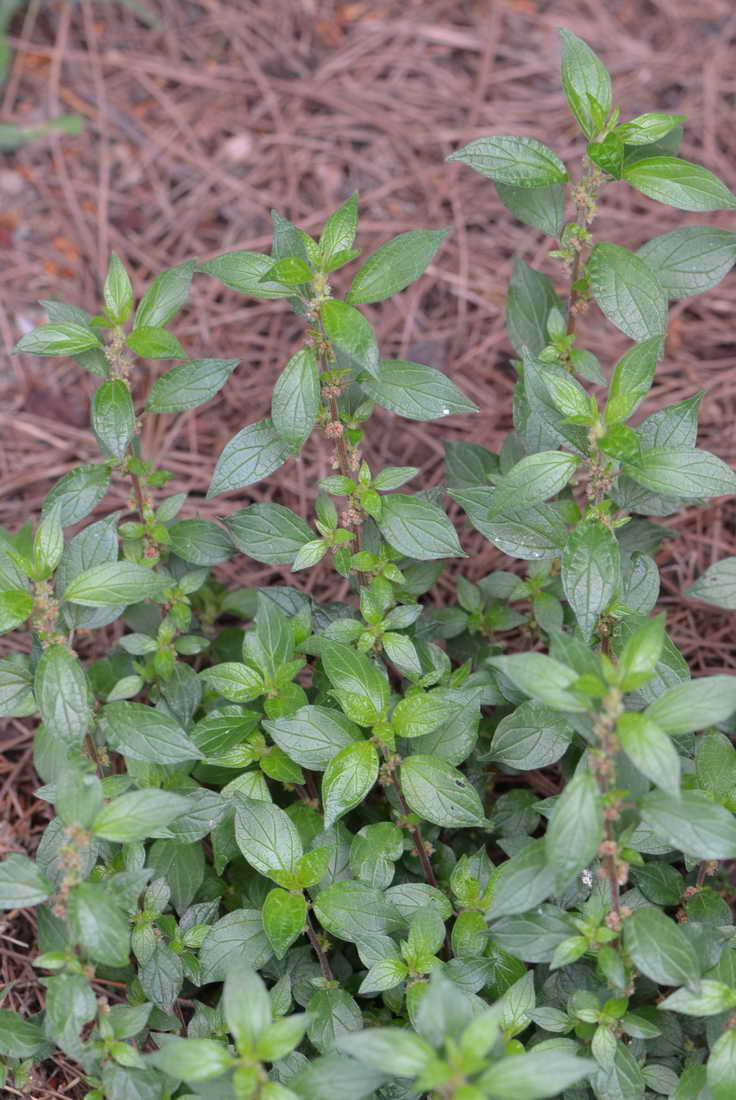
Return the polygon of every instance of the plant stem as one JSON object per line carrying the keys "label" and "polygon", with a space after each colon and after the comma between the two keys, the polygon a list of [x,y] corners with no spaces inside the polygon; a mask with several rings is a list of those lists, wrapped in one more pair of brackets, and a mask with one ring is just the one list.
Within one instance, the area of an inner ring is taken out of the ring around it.
{"label": "plant stem", "polygon": [[[341,474],[345,477],[351,478],[351,468],[344,435],[340,434],[335,437],[337,455]],[[330,414],[333,424],[341,424],[336,398],[334,396],[329,398],[330,404]]]}
{"label": "plant stem", "polygon": [[[585,158],[583,174],[574,192],[576,199],[575,222],[584,229],[588,228],[594,219],[596,211],[595,201],[602,182],[601,172]],[[584,241],[577,238],[574,242],[575,254],[570,275],[570,288],[568,297],[566,330],[568,336],[574,335],[577,317],[577,306],[582,297],[576,287],[580,278],[583,265],[583,254],[585,246]]]}
{"label": "plant stem", "polygon": [[[344,435],[341,434],[336,437],[336,449],[340,472],[344,476],[352,479],[353,471],[345,442]],[[340,420],[336,397],[330,397],[330,413],[333,424],[339,424]],[[362,531],[362,518],[355,528],[356,539],[358,551],[362,552],[363,548]]]}
{"label": "plant stem", "polygon": [[311,771],[304,769],[305,783],[308,796],[318,804],[320,801],[319,792],[317,788],[314,775]]}
{"label": "plant stem", "polygon": [[[621,911],[620,890],[616,862],[614,854],[609,854],[603,859],[603,864],[610,889],[612,905],[612,910],[617,928],[621,928]],[[604,830],[607,843],[612,845],[616,843],[612,820],[606,819],[604,823]],[[607,793],[607,788],[600,787],[602,795]]]}
{"label": "plant stem", "polygon": [[[598,752],[593,760],[593,769],[601,796],[604,800],[610,789],[610,779],[615,770],[614,759],[616,748],[613,732],[622,710],[621,694],[613,688],[603,702],[603,708],[594,726],[594,732],[598,738],[599,746]],[[601,862],[610,889],[612,910],[609,927],[616,932],[620,932],[622,919],[622,909],[620,897],[619,870],[616,856],[617,846],[613,822],[619,813],[612,807],[604,807],[604,851],[602,855]]]}
{"label": "plant stem", "polygon": [[141,522],[145,524],[145,507],[142,487],[140,477],[129,470],[129,475],[131,479],[137,506]]}
{"label": "plant stem", "polygon": [[[409,825],[417,854],[422,867],[426,882],[435,889],[439,889],[438,882],[432,866],[431,859],[426,847],[419,824]],[[394,773],[394,781],[398,798],[402,811],[406,815],[410,815],[412,812],[403,794],[398,775]],[[451,950],[449,937],[446,932],[441,956],[446,960],[451,959]]]}
{"label": "plant stem", "polygon": [[333,983],[334,979],[329,962],[310,920],[309,916],[306,917],[306,932],[311,945],[317,956],[324,980]]}
{"label": "plant stem", "polygon": [[[417,824],[413,824],[408,826],[413,838],[418,857],[422,866],[425,878],[428,884],[435,888],[439,887],[421,831],[421,827]],[[399,802],[403,814],[410,816],[412,812],[403,794],[398,775],[394,773],[394,781]]]}
{"label": "plant stem", "polygon": [[704,886],[706,877],[707,877],[716,873],[718,869],[718,860],[704,860],[699,863],[696,881],[696,886],[700,888]]}
{"label": "plant stem", "polygon": [[[575,331],[577,315],[576,311],[576,307],[579,300],[579,293],[575,288],[580,276],[582,261],[582,246],[576,249],[570,276],[570,288],[568,296],[567,313],[567,322],[566,331],[568,336],[574,335]],[[576,221],[580,212],[580,207],[576,207]]]}

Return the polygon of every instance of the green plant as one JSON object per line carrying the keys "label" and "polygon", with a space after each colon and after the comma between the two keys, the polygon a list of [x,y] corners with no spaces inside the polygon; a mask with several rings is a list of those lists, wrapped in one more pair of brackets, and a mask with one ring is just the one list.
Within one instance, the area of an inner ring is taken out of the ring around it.
{"label": "green plant", "polygon": [[[357,306],[386,299],[420,276],[441,244],[443,230],[402,233],[361,264],[343,301],[333,295],[330,274],[356,258],[356,196],[330,216],[318,242],[276,214],[272,255],[238,252],[163,272],[134,307],[130,277],[113,255],[99,317],[57,302],[45,302],[49,321],[21,339],[17,351],[72,356],[101,379],[90,414],[104,461],[73,470],[50,490],[39,526],[1,537],[0,627],[33,629],[33,648],[0,661],[0,698],[5,715],[40,716],[34,760],[54,813],[35,858],[12,854],[0,866],[0,902],[7,909],[36,905],[45,1011],[28,1019],[0,1009],[0,1046],[17,1086],[56,1046],[83,1067],[91,1100],[357,1098],[634,1100],[655,1094],[728,1100],[736,1089],[736,953],[726,861],[736,859],[736,754],[727,732],[736,707],[736,677],[693,679],[655,610],[660,585],[654,555],[669,531],[648,520],[705,497],[736,492],[734,471],[695,445],[698,396],[628,425],[650,388],[664,345],[668,299],[714,286],[736,260],[736,233],[690,225],[648,242],[637,252],[591,238],[597,195],[615,178],[682,210],[736,209],[736,197],[707,170],[676,158],[683,116],[650,114],[620,125],[607,71],[585,43],[563,31],[562,85],[588,144],[576,184],[553,152],[530,138],[481,138],[452,156],[491,177],[510,213],[555,238],[570,292],[564,305],[549,280],[519,260],[508,292],[508,330],[519,355],[513,431],[498,456],[474,443],[447,447],[448,490],[480,533],[526,567],[526,574],[497,570],[475,584],[457,575],[457,607],[422,604],[448,557],[464,556],[438,491],[398,492],[420,472],[412,468],[371,469],[359,451],[375,404],[408,418],[431,419],[475,409],[447,377],[427,366],[380,359],[372,328]],[[274,386],[271,417],[242,428],[217,459],[209,496],[252,485],[298,453],[316,426],[332,441],[334,472],[319,486],[313,526],[278,503],[253,504],[213,521],[179,518],[185,494],[153,500],[168,478],[140,454],[137,417],[192,408],[219,392],[238,360],[189,358],[168,326],[185,302],[195,269],[254,297],[287,299],[305,322],[305,338]],[[591,300],[635,343],[606,376],[596,358],[577,343],[576,320]],[[237,550],[258,561],[293,567],[295,587],[227,591],[209,572]],[[349,603],[319,605],[299,589],[299,572],[328,557],[353,588]],[[64,538],[102,502],[113,471],[131,481],[131,518],[109,515]],[[84,668],[74,649],[77,636],[119,622],[117,646]],[[134,356],[183,360],[160,377],[137,409]],[[527,640],[527,651],[505,653],[508,630]],[[122,982],[123,994],[110,1004],[99,981]],[[574,221],[564,221],[566,188],[575,203]],[[603,404],[578,378],[605,389]]]}

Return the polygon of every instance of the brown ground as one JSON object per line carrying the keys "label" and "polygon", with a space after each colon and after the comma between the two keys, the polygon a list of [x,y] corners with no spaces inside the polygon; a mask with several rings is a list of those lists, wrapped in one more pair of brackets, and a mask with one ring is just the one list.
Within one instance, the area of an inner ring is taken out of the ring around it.
{"label": "brown ground", "polygon": [[[367,450],[377,463],[420,465],[428,482],[441,478],[442,438],[473,439],[495,448],[510,426],[510,348],[504,330],[505,287],[515,253],[555,274],[546,256],[548,241],[509,218],[490,183],[467,169],[442,163],[451,149],[487,132],[512,132],[541,137],[569,161],[582,151],[559,86],[556,26],[564,25],[588,39],[610,68],[627,118],[651,109],[685,112],[691,119],[683,151],[736,187],[736,71],[733,66],[736,20],[732,0],[365,0],[143,0],[160,25],[151,27],[135,18],[130,2],[30,0],[12,23],[13,64],[5,87],[0,121],[22,123],[74,111],[88,120],[82,135],[38,141],[7,157],[0,173],[0,338],[7,351],[23,331],[44,318],[36,300],[58,297],[95,311],[109,249],[116,249],[133,269],[138,291],[155,272],[192,256],[202,259],[233,248],[268,249],[271,206],[311,232],[355,188],[361,193],[363,250],[404,229],[450,225],[453,230],[427,276],[392,302],[368,308],[386,354],[444,368],[481,407],[481,415],[428,425],[377,417]],[[223,393],[203,410],[160,419],[145,430],[146,455],[174,473],[173,490],[188,489],[194,498],[188,514],[214,515],[270,495],[306,513],[317,476],[327,472],[327,447],[315,438],[303,464],[290,463],[264,485],[207,504],[203,499],[215,457],[236,430],[266,413],[273,380],[299,339],[301,326],[280,303],[252,303],[200,275],[176,331],[191,355],[235,355],[243,362]],[[0,366],[0,524],[12,530],[38,508],[52,480],[98,455],[86,414],[95,381],[68,361],[4,357]],[[704,389],[701,444],[734,463],[736,277],[732,276],[705,297],[674,304],[668,358],[642,414]],[[683,599],[681,592],[709,563],[736,550],[731,500],[668,520],[681,534],[662,554],[664,600],[672,632],[697,671],[736,666],[731,617]],[[596,234],[633,247],[670,228],[702,221],[733,229],[733,214],[696,215],[670,211],[617,184],[607,190]],[[42,820],[33,811],[29,733],[11,721],[0,779],[3,849],[29,849]],[[2,932],[12,1003],[33,1005],[39,992],[19,962],[32,929],[18,923]],[[608,366],[627,343],[593,310],[579,325],[585,342]],[[238,559],[223,571],[240,583],[266,583],[279,572]],[[33,1097],[77,1096],[79,1087],[60,1065],[48,1085],[34,1084]],[[471,534],[465,545],[482,553],[465,568],[478,577],[503,558]],[[334,594],[328,572],[312,571],[305,583]],[[152,365],[136,392],[142,397],[158,368]],[[126,506],[122,483],[111,506]]]}

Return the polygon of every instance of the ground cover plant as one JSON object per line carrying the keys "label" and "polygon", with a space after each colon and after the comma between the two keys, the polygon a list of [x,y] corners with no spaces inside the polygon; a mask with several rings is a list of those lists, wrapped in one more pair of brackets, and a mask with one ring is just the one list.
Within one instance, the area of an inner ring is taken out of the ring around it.
{"label": "ground cover plant", "polygon": [[[362,306],[388,298],[421,276],[442,243],[444,229],[408,231],[359,259],[355,195],[329,217],[318,241],[275,213],[272,255],[240,251],[166,270],[135,305],[127,271],[113,255],[98,317],[56,301],[44,303],[49,320],[20,339],[17,351],[72,358],[101,379],[90,410],[103,461],[71,471],[48,494],[40,523],[0,537],[0,628],[33,630],[33,650],[0,661],[2,714],[39,718],[34,762],[54,814],[34,859],[14,853],[0,864],[0,903],[8,911],[36,905],[44,1011],[28,1019],[0,1008],[0,1042],[7,1082],[21,1088],[34,1064],[61,1051],[82,1067],[90,1099],[403,1097],[606,1100],[654,1095],[726,1100],[736,1091],[736,960],[729,861],[736,859],[736,755],[729,735],[736,706],[736,677],[692,678],[656,609],[660,582],[654,557],[671,532],[655,519],[736,489],[734,471],[696,445],[698,394],[630,426],[665,351],[668,300],[709,290],[736,261],[736,232],[688,224],[644,243],[637,253],[593,236],[597,195],[604,186],[630,186],[681,211],[736,209],[736,198],[709,170],[676,157],[684,117],[654,113],[621,122],[604,66],[580,38],[562,32],[562,83],[586,147],[574,184],[554,152],[534,139],[502,135],[476,140],[451,157],[490,177],[513,216],[554,238],[561,297],[550,280],[519,260],[508,291],[508,332],[518,355],[513,431],[498,454],[468,442],[447,445],[446,488],[473,526],[514,561],[473,585],[456,571],[457,606],[433,608],[430,589],[448,561],[464,553],[439,491],[424,491],[416,468],[369,469],[360,450],[375,405],[414,420],[473,412],[474,406],[441,371],[382,357]],[[310,523],[277,503],[222,504],[222,524],[179,515],[195,509],[140,452],[140,418],[190,409],[214,396],[239,364],[233,359],[190,359],[170,328],[196,274],[258,298],[285,298],[304,321],[304,340],[278,377],[269,418],[243,427],[219,455],[208,495],[244,490],[297,455],[315,429],[332,441],[334,473],[320,484]],[[210,571],[236,553],[294,570],[294,586],[226,591]],[[595,305],[633,344],[617,364],[601,363],[576,340],[577,316]],[[317,604],[300,586],[302,572],[327,556],[352,588],[348,602]],[[102,504],[113,471],[130,479],[130,510],[83,523]],[[85,667],[74,642],[118,623],[116,648]],[[726,562],[697,583],[696,593],[730,607]],[[135,358],[180,361],[140,394]],[[345,298],[336,297],[332,273],[357,260]]]}

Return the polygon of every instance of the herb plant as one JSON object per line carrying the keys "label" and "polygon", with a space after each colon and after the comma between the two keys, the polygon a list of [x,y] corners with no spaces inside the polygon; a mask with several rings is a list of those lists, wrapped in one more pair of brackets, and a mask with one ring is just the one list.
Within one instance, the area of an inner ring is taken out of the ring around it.
{"label": "herb plant", "polygon": [[[356,259],[357,197],[331,214],[318,241],[275,213],[272,255],[241,251],[164,271],[135,306],[129,275],[113,254],[98,316],[49,300],[48,321],[20,339],[17,351],[72,358],[100,379],[90,413],[103,460],[69,472],[47,494],[40,523],[0,539],[0,627],[33,630],[33,647],[0,660],[1,713],[40,719],[33,752],[43,797],[55,810],[34,858],[14,853],[0,864],[0,903],[7,910],[36,906],[43,1010],[29,1018],[0,1009],[0,1048],[15,1088],[56,1048],[80,1065],[92,1100],[295,1100],[434,1097],[440,1100],[629,1100],[659,1094],[685,1100],[728,1100],[736,1095],[736,944],[728,861],[736,859],[736,754],[729,735],[736,706],[736,677],[692,679],[656,608],[660,583],[654,555],[671,532],[649,519],[736,489],[735,472],[696,445],[698,395],[630,424],[664,354],[668,301],[712,288],[736,261],[736,232],[691,224],[631,250],[592,236],[598,194],[617,180],[681,211],[736,209],[736,196],[706,169],[676,157],[684,116],[652,113],[621,123],[606,69],[582,39],[562,31],[562,86],[587,144],[576,183],[553,151],[534,139],[501,135],[476,140],[450,157],[490,177],[512,215],[555,239],[562,297],[548,278],[518,259],[508,292],[508,332],[518,356],[513,430],[498,455],[473,442],[447,444],[447,492],[477,531],[517,563],[473,582],[456,572],[457,606],[433,608],[430,590],[448,560],[466,556],[437,489],[423,490],[416,468],[372,469],[361,453],[374,405],[419,421],[474,411],[474,406],[440,370],[381,357],[363,305],[387,299],[423,274],[443,240],[444,229],[403,232],[361,263],[343,300],[332,289],[333,273]],[[275,383],[270,417],[241,428],[217,459],[210,498],[264,480],[322,431],[331,443],[333,472],[320,484],[311,523],[276,502],[223,509],[222,523],[180,515],[187,497],[160,495],[168,477],[140,452],[140,418],[190,409],[216,395],[238,360],[189,357],[170,328],[196,272],[258,299],[285,299],[304,320],[304,338]],[[236,553],[294,570],[294,586],[227,591],[210,570]],[[633,343],[609,372],[578,342],[577,319],[593,302]],[[319,604],[300,588],[301,574],[325,557],[351,586],[348,602]],[[705,575],[696,593],[734,607],[733,559]],[[114,624],[115,647],[85,665],[75,651],[80,639]],[[139,396],[134,357],[180,361]],[[130,513],[103,514],[111,475],[130,480]]]}

